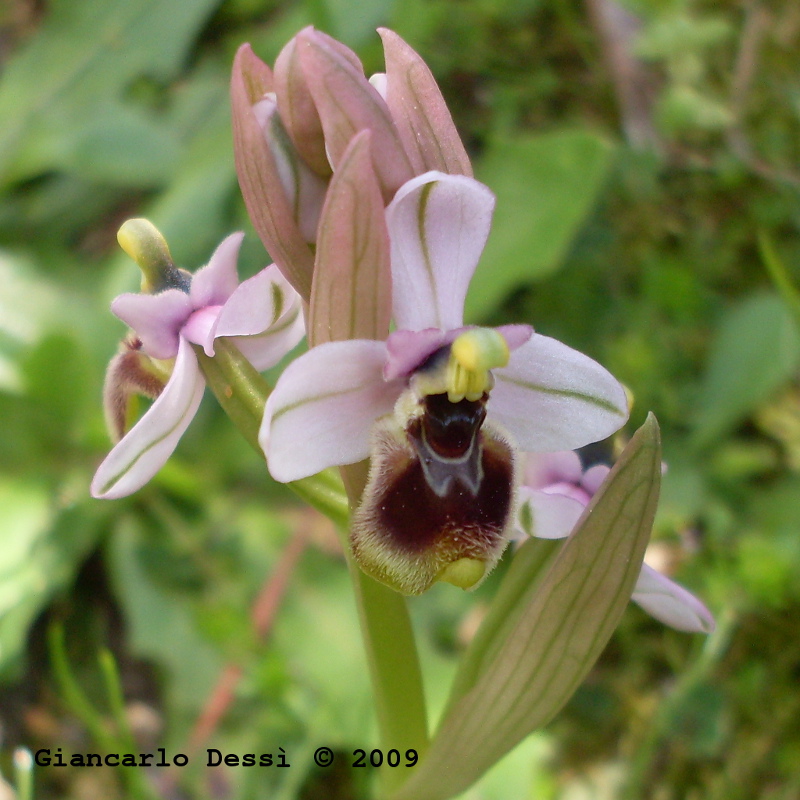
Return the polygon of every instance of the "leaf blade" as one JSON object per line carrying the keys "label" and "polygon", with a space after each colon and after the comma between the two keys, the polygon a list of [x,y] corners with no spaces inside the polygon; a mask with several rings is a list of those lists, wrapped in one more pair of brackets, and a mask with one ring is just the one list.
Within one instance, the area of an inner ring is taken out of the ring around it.
{"label": "leaf blade", "polygon": [[[540,591],[533,589],[517,600],[516,619],[503,644],[489,643],[497,652],[472,680],[455,680],[458,693],[450,702],[424,764],[393,800],[443,800],[463,790],[528,734],[551,719],[573,693],[604,648],[628,602],[640,570],[654,516],[660,482],[660,444],[657,424],[652,415],[636,434],[544,578]],[[465,656],[466,667],[480,652]]]}

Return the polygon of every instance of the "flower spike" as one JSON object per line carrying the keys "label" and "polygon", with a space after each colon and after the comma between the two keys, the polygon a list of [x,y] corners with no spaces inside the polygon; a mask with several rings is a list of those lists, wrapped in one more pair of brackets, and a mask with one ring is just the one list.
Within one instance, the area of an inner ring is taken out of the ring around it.
{"label": "flower spike", "polygon": [[307,300],[310,296],[313,259],[311,252],[298,227],[291,203],[286,195],[275,160],[253,107],[274,89],[271,71],[252,51],[248,44],[240,46],[234,60],[231,82],[231,96],[235,162],[241,190],[250,218],[267,251],[294,288]]}

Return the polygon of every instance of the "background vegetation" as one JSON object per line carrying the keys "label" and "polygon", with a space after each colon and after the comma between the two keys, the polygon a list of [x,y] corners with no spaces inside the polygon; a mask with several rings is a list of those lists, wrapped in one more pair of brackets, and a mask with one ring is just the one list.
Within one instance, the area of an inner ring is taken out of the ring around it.
{"label": "background vegetation", "polygon": [[[800,6],[790,0],[625,0],[624,9],[610,0],[181,0],[6,0],[0,13],[0,771],[13,776],[12,752],[19,745],[75,752],[124,750],[131,740],[143,751],[288,752],[291,770],[207,769],[200,754],[185,770],[37,769],[35,798],[367,798],[370,776],[344,766],[348,752],[375,742],[369,689],[346,572],[330,528],[267,477],[263,463],[238,437],[209,396],[174,457],[150,485],[126,501],[90,501],[88,481],[108,447],[100,403],[104,368],[125,330],[106,310],[111,296],[137,286],[136,270],[115,245],[116,228],[129,216],[148,215],[164,232],[179,263],[194,270],[229,230],[247,230],[242,272],[250,275],[267,259],[246,218],[233,168],[227,86],[233,52],[245,40],[269,63],[296,30],[311,22],[357,49],[369,73],[382,68],[376,25],[392,26],[424,56],[438,78],[481,177],[498,195],[497,222],[470,299],[470,321],[526,321],[599,359],[630,387],[636,399],[633,427],[652,409],[661,421],[669,465],[651,555],[706,601],[718,618],[719,631],[709,639],[668,631],[632,607],[585,685],[549,729],[523,743],[465,797],[785,800],[800,797],[800,535],[800,316],[800,85]],[[455,659],[495,584],[491,581],[472,596],[442,585],[413,602],[433,707],[442,700]],[[320,743],[337,749],[339,767],[317,770],[309,756]]]}

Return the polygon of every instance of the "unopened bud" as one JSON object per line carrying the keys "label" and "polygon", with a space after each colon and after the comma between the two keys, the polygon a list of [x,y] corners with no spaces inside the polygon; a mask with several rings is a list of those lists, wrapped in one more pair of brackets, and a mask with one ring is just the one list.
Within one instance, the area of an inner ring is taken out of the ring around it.
{"label": "unopened bud", "polygon": [[[305,241],[312,243],[316,241],[318,224],[329,181],[321,177],[308,166],[298,153],[287,132],[277,111],[276,99],[274,93],[268,93],[265,97],[253,106],[253,114],[262,130],[275,162],[280,183],[292,210],[293,216]],[[273,187],[273,192],[279,187]]]}

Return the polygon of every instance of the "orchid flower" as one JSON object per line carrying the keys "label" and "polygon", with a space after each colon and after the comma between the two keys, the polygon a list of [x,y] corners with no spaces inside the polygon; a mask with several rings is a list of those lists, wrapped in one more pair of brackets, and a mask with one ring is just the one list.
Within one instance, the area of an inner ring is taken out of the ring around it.
{"label": "orchid flower", "polygon": [[353,556],[367,573],[404,593],[422,593],[436,580],[445,580],[468,589],[478,584],[499,559],[514,520],[517,451],[550,451],[577,447],[609,436],[627,420],[627,403],[623,387],[599,364],[554,339],[534,333],[528,325],[511,325],[495,329],[463,327],[463,308],[466,292],[489,233],[494,203],[492,192],[470,177],[430,171],[405,183],[385,211],[390,243],[393,331],[385,341],[358,339],[320,344],[288,365],[267,402],[260,438],[272,474],[278,481],[293,481],[329,467],[372,459],[369,479],[351,528]]}
{"label": "orchid flower", "polygon": [[[90,490],[96,498],[118,498],[134,492],[150,480],[170,456],[197,411],[206,385],[192,345],[202,347],[207,356],[213,356],[217,337],[231,337],[240,351],[259,371],[272,366],[299,342],[305,332],[299,297],[273,264],[239,285],[237,275],[237,256],[244,234],[231,234],[219,245],[207,265],[192,276],[173,267],[163,237],[145,220],[131,220],[121,228],[118,237],[123,248],[139,263],[146,275],[142,287],[157,293],[122,294],[112,302],[112,312],[131,327],[136,335],[126,344],[126,352],[113,360],[106,385],[106,397],[113,396],[116,436],[124,433],[118,419],[124,418],[125,397],[115,390],[121,364],[138,365],[151,377],[149,383],[138,379],[136,388],[149,387],[156,400],[136,424],[120,439],[95,473]],[[162,375],[161,386],[151,387]]]}
{"label": "orchid flower", "polygon": [[[584,471],[578,454],[571,451],[544,454],[526,454],[516,525],[517,535],[551,539],[565,538],[574,528],[593,496],[605,479],[611,467],[599,463]],[[713,632],[715,625],[712,615],[701,601],[685,589],[645,563],[637,580],[632,599],[654,618],[676,629],[689,632]]]}

